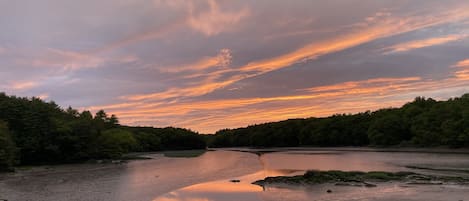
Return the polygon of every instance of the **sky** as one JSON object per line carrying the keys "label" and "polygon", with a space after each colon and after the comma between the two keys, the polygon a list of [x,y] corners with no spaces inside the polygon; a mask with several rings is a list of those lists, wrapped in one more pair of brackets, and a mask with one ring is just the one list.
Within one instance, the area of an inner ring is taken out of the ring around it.
{"label": "sky", "polygon": [[388,107],[398,107],[418,96],[430,97],[441,100],[469,93],[469,0],[295,0],[291,1],[277,0],[85,0],[0,0],[0,90],[10,95],[36,97],[49,101],[53,100],[61,106],[94,111],[101,109],[118,116],[122,124],[161,127],[172,126],[188,128],[203,133],[212,133],[218,130],[293,118],[320,117],[340,113],[354,113]]}

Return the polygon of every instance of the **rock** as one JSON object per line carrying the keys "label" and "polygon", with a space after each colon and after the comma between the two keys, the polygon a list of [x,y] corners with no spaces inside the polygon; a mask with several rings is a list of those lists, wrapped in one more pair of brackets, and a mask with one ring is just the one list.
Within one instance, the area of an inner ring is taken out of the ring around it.
{"label": "rock", "polygon": [[332,193],[332,190],[329,189],[325,192],[329,193]]}
{"label": "rock", "polygon": [[235,180],[230,180],[230,182],[235,183],[239,183],[240,181],[241,180],[233,179]]}

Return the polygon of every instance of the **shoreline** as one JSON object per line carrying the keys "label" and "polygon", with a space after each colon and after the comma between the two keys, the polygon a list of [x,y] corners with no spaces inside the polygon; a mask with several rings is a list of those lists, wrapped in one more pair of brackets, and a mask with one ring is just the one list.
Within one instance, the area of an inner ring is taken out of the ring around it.
{"label": "shoreline", "polygon": [[459,148],[437,147],[433,148],[407,147],[353,147],[267,147],[263,148],[241,147],[227,147],[225,148],[208,148],[207,151],[214,151],[218,150],[233,151],[245,152],[262,154],[265,153],[279,152],[288,151],[323,151],[358,152],[383,152],[412,153],[424,153],[447,154],[469,154],[469,148]]}

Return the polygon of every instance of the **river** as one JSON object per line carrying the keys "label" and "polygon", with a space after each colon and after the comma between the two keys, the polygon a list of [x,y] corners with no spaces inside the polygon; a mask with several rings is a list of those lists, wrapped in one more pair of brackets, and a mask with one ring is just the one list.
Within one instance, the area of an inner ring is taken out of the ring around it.
{"label": "river", "polygon": [[[187,158],[183,157],[168,157],[163,153],[148,154],[149,160],[137,160],[119,164],[90,164],[47,166],[20,169],[17,173],[0,174],[0,199],[11,201],[264,201],[299,200],[408,200],[469,200],[469,186],[453,184],[435,185],[412,185],[396,182],[386,182],[375,188],[336,186],[328,184],[309,186],[281,186],[264,188],[250,183],[269,176],[290,175],[302,174],[307,170],[384,171],[411,171],[428,174],[463,176],[469,176],[469,154],[444,152],[444,153],[421,150],[400,152],[387,150],[363,149],[297,149],[283,149],[261,150],[266,153],[259,154],[259,150],[245,149],[220,149],[206,152],[200,156]],[[233,183],[229,180],[240,180]],[[333,190],[327,194],[326,190]]]}

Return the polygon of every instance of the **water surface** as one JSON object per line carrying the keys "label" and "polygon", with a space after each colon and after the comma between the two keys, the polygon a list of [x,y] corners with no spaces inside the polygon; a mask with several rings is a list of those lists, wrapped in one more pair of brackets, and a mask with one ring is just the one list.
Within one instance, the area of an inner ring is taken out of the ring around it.
{"label": "water surface", "polygon": [[[80,201],[189,201],[232,201],[321,200],[463,200],[469,198],[469,188],[465,186],[453,185],[419,186],[391,182],[380,185],[376,188],[348,187],[339,187],[328,184],[305,187],[283,186],[269,186],[264,188],[250,183],[269,176],[290,175],[300,174],[309,169],[323,170],[366,171],[411,171],[431,174],[468,176],[469,162],[469,155],[457,153],[380,152],[356,150],[297,150],[280,149],[275,152],[258,155],[244,152],[221,150],[207,152],[197,157],[189,158],[179,157],[175,158],[167,157],[163,154],[151,154],[152,160],[142,160],[121,164],[90,164],[43,167],[20,171],[14,174],[0,174],[0,199],[27,201],[75,200]],[[334,193],[325,193],[330,188]],[[241,182],[229,182],[234,179]]]}

